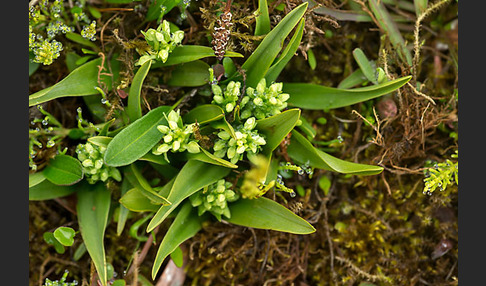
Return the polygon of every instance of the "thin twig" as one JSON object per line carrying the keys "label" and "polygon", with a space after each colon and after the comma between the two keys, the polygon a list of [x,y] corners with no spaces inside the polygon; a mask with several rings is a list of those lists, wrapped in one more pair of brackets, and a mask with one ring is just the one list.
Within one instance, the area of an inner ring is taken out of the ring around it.
{"label": "thin twig", "polygon": [[428,100],[433,104],[436,105],[435,101],[430,97],[423,93],[419,91],[409,82],[407,82],[407,84],[414,92],[415,93],[418,95],[423,97]]}
{"label": "thin twig", "polygon": [[424,124],[423,120],[426,112],[430,105],[430,103],[428,103],[423,113],[422,114],[420,121],[422,129],[421,131],[422,139],[422,147],[425,151],[425,131]]}

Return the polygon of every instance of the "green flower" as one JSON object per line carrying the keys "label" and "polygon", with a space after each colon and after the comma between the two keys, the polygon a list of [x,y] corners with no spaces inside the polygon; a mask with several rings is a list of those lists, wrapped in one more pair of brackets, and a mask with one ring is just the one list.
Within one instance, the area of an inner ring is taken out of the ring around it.
{"label": "green flower", "polygon": [[190,153],[196,153],[200,152],[199,146],[196,140],[191,140],[191,134],[193,134],[193,129],[195,124],[184,125],[180,116],[180,110],[176,111],[171,110],[167,116],[167,125],[158,125],[157,128],[163,135],[162,141],[158,144],[152,149],[152,153],[156,155],[166,154],[170,150],[173,152],[183,152],[187,150]]}
{"label": "green flower", "polygon": [[168,21],[164,20],[158,27],[157,29],[149,28],[146,32],[140,31],[144,36],[146,41],[152,49],[146,53],[148,54],[142,56],[137,62],[136,65],[141,65],[149,60],[166,62],[170,53],[172,52],[175,47],[181,43],[184,37],[184,32],[180,30],[176,31],[173,33],[170,32],[170,25]]}
{"label": "green flower", "polygon": [[219,138],[215,143],[213,147],[215,156],[222,158],[226,155],[229,160],[234,164],[243,158],[244,153],[255,154],[261,150],[261,146],[266,144],[265,138],[258,134],[258,131],[254,130],[256,123],[255,117],[253,117],[247,119],[243,125],[239,125],[235,130],[235,135],[234,139],[227,131],[222,131],[217,134]]}
{"label": "green flower", "polygon": [[93,184],[100,180],[104,182],[111,177],[117,181],[121,181],[121,174],[117,168],[108,166],[105,164],[103,159],[106,148],[95,145],[88,142],[85,144],[80,144],[76,147],[76,151],[78,158],[81,162],[87,181],[91,184]]}
{"label": "green flower", "polygon": [[244,119],[254,115],[257,119],[261,119],[275,115],[281,112],[285,108],[287,107],[287,101],[290,95],[286,93],[282,93],[282,83],[273,83],[267,89],[265,77],[257,84],[257,88],[247,87],[246,93],[241,102],[241,118]]}
{"label": "green flower", "polygon": [[229,188],[233,187],[231,182],[226,182],[223,178],[215,183],[204,188],[200,191],[190,196],[190,200],[193,207],[198,207],[198,214],[201,215],[208,211],[212,213],[220,222],[221,218],[221,214],[229,218],[231,217],[230,211],[228,207],[227,202],[233,202],[239,199],[239,195]]}
{"label": "green flower", "polygon": [[241,83],[239,82],[230,81],[226,87],[223,94],[221,87],[215,84],[211,85],[212,90],[214,95],[212,103],[220,106],[228,113],[233,111],[240,95],[240,91]]}

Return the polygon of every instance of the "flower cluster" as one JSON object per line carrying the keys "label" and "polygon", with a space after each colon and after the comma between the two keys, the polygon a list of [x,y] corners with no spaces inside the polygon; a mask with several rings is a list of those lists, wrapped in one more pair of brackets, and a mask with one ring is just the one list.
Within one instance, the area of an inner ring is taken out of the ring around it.
{"label": "flower cluster", "polygon": [[259,135],[257,130],[253,130],[257,124],[254,117],[249,117],[243,125],[239,125],[235,130],[233,138],[227,131],[222,131],[217,134],[220,139],[217,140],[214,145],[215,156],[222,158],[226,155],[229,160],[234,164],[240,160],[241,160],[245,152],[252,154],[256,154],[261,148],[261,146],[266,144],[265,139],[260,135]]}
{"label": "flower cluster", "polygon": [[241,102],[241,118],[244,119],[254,115],[257,119],[261,119],[275,115],[281,112],[285,108],[287,107],[287,101],[290,95],[286,93],[282,93],[282,83],[274,83],[269,86],[271,87],[266,87],[266,81],[264,77],[257,85],[256,88],[248,87],[246,91],[246,96],[244,96]]}
{"label": "flower cluster", "polygon": [[156,29],[151,28],[145,32],[141,31],[144,36],[146,41],[151,48],[148,52],[139,59],[136,65],[142,65],[149,60],[166,62],[170,53],[172,52],[175,47],[181,43],[184,37],[184,33],[181,29],[171,34],[170,26],[168,21],[164,20]]}
{"label": "flower cluster", "polygon": [[[60,53],[63,49],[62,43],[53,39],[58,35],[74,31],[74,28],[65,22],[67,17],[64,16],[64,5],[63,0],[56,0],[51,3],[47,0],[39,1],[38,5],[32,5],[29,9],[29,50],[34,56],[32,61],[36,63],[41,63],[45,65],[49,65],[60,56]],[[74,20],[70,25],[77,23],[79,19],[76,17],[76,13],[85,15],[81,19],[89,24],[89,19],[82,11],[84,4],[80,3],[69,11],[74,16]],[[83,37],[94,40],[95,28],[93,23],[81,31]]]}
{"label": "flower cluster", "polygon": [[31,49],[34,53],[34,57],[33,61],[37,63],[41,63],[45,65],[49,65],[56,59],[60,56],[60,52],[64,49],[61,43],[55,40],[50,41],[48,40],[43,40],[39,34],[37,40],[32,44]]}
{"label": "flower cluster", "polygon": [[179,109],[177,112],[172,110],[167,116],[168,125],[158,125],[157,128],[164,136],[162,142],[153,147],[152,153],[156,155],[166,154],[171,149],[173,153],[177,151],[180,152],[187,151],[191,153],[196,153],[200,152],[200,148],[196,140],[191,139],[191,134],[193,134],[193,129],[195,124],[184,125],[181,118]]}
{"label": "flower cluster", "polygon": [[61,33],[65,34],[68,32],[73,32],[75,28],[71,27],[70,27],[61,21],[59,20],[55,20],[57,21],[51,22],[49,23],[46,29],[46,32],[49,40],[50,39],[54,38],[57,35]]}
{"label": "flower cluster", "polygon": [[117,168],[108,166],[105,164],[103,159],[106,148],[92,144],[88,142],[85,144],[79,144],[76,148],[77,157],[81,162],[87,181],[91,184],[93,184],[100,180],[104,182],[111,177],[117,181],[121,181],[121,174]]}
{"label": "flower cluster", "polygon": [[222,90],[217,84],[212,84],[211,87],[214,95],[212,103],[221,106],[225,111],[225,112],[229,113],[233,111],[240,95],[240,91],[241,83],[239,82],[230,81],[226,87],[224,93]]}
{"label": "flower cluster", "polygon": [[83,27],[81,34],[82,37],[88,39],[92,41],[94,41],[96,40],[95,36],[96,32],[96,21],[92,21],[89,25]]}
{"label": "flower cluster", "polygon": [[202,190],[190,196],[190,200],[193,207],[198,207],[198,214],[201,215],[207,211],[211,212],[218,220],[221,220],[221,214],[229,218],[231,217],[230,211],[228,207],[227,202],[233,202],[239,199],[239,195],[229,188],[233,185],[231,183],[221,179],[215,183],[206,187]]}

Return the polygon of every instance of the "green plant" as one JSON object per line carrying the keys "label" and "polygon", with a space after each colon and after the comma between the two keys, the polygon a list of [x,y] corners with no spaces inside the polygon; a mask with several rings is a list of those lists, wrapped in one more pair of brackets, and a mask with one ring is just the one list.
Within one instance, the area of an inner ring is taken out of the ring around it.
{"label": "green plant", "polygon": [[87,15],[83,10],[85,8],[84,1],[77,3],[74,7],[70,9],[70,14],[72,18],[69,18],[63,0],[55,0],[51,2],[48,0],[43,0],[33,4],[29,4],[29,52],[31,52],[31,59],[33,63],[49,65],[60,56],[63,47],[62,43],[56,40],[56,36],[63,34],[72,39],[77,38],[75,32],[75,26],[84,23],[81,33],[81,39],[86,39],[90,41],[94,41],[96,32],[96,21],[91,21]]}
{"label": "green plant", "polygon": [[74,286],[78,285],[78,282],[76,281],[70,282],[66,282],[67,276],[70,273],[66,270],[60,280],[55,280],[53,281],[47,278],[46,278],[43,286]]}
{"label": "green plant", "polygon": [[[432,195],[435,190],[438,189],[442,192],[450,185],[454,183],[458,186],[458,162],[454,162],[448,159],[444,162],[436,163],[431,167],[427,168],[424,172],[424,186],[423,193],[428,195]],[[451,155],[451,157],[457,159],[458,157],[458,150],[456,150],[454,154]]]}
{"label": "green plant", "polygon": [[53,232],[45,232],[43,236],[44,240],[55,248],[56,252],[61,254],[65,252],[65,246],[72,246],[74,242],[75,231],[71,228],[67,227],[59,227]]}
{"label": "green plant", "polygon": [[[301,114],[301,109],[319,110],[343,107],[387,94],[403,86],[411,77],[405,77],[390,81],[382,79],[371,86],[349,89],[340,89],[305,83],[276,82],[280,73],[295,53],[301,41],[305,24],[303,16],[307,9],[307,3],[303,3],[291,11],[271,30],[266,21],[268,10],[260,9],[259,31],[268,33],[238,70],[230,57],[242,57],[236,53],[225,50],[223,63],[228,74],[214,79],[214,68],[200,59],[216,55],[210,47],[179,45],[184,34],[170,31],[169,23],[164,21],[159,27],[142,33],[150,47],[149,52],[140,52],[140,58],[134,60],[140,65],[133,78],[126,103],[126,108],[110,114],[113,118],[97,125],[91,124],[89,131],[78,128],[76,139],[81,142],[76,148],[77,158],[64,153],[48,158],[47,166],[29,176],[29,200],[51,199],[75,193],[77,198],[77,213],[81,236],[95,267],[102,285],[107,285],[108,277],[104,244],[104,235],[109,219],[112,203],[125,210],[118,213],[118,229],[122,231],[127,220],[127,212],[147,213],[148,225],[145,232],[152,232],[170,217],[174,218],[159,245],[152,269],[152,278],[155,278],[165,258],[175,251],[183,242],[192,237],[213,217],[236,225],[299,234],[308,234],[316,231],[312,225],[277,202],[264,196],[271,190],[295,196],[295,191],[285,185],[283,177],[278,173],[284,169],[297,171],[299,175],[312,176],[312,169],[322,169],[346,174],[361,175],[377,175],[384,169],[378,166],[348,162],[328,154],[318,147],[312,136],[306,137],[299,131],[310,130]],[[104,57],[85,63],[73,70],[66,78],[54,85],[29,96],[29,107],[58,98],[98,94],[102,82],[108,88],[101,95],[114,90],[116,75],[101,77],[104,61]],[[156,106],[144,113],[141,97],[142,84],[153,69],[162,69],[170,76],[160,80],[169,87],[199,87],[202,95],[205,89],[210,93],[209,98],[203,96],[189,108],[183,108],[181,103],[193,100],[189,94],[184,95],[174,103]],[[113,203],[110,183],[121,184],[120,200]],[[276,150],[285,143],[287,156],[280,156]],[[283,49],[285,40],[295,27],[295,32]],[[266,5],[265,1],[260,1],[259,6]]]}

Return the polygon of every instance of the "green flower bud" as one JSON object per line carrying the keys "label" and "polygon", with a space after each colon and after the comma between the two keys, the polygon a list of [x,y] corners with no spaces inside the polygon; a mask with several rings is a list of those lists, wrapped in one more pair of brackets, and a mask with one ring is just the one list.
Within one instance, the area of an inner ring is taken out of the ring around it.
{"label": "green flower bud", "polygon": [[159,51],[157,55],[160,60],[164,63],[167,61],[169,54],[169,53],[168,49],[163,49]]}
{"label": "green flower bud", "polygon": [[232,103],[228,103],[226,106],[226,112],[228,112],[228,113],[232,111],[233,111],[234,107],[234,104]]}
{"label": "green flower bud", "polygon": [[174,141],[172,145],[172,150],[177,151],[180,147],[181,146],[180,141]]}
{"label": "green flower bud", "polygon": [[255,118],[253,117],[247,119],[244,125],[244,129],[246,130],[250,130],[254,129],[257,123],[256,122]]}
{"label": "green flower bud", "polygon": [[161,144],[157,149],[157,153],[162,154],[168,152],[170,150],[170,146],[167,144]]}
{"label": "green flower bud", "polygon": [[218,137],[224,140],[229,140],[231,136],[230,135],[229,133],[225,131],[222,131],[218,133]]}
{"label": "green flower bud", "polygon": [[92,160],[91,159],[87,159],[83,161],[82,164],[84,167],[92,167],[94,165]]}
{"label": "green flower bud", "polygon": [[191,153],[198,153],[200,152],[200,148],[197,142],[193,141],[189,142],[186,146],[188,152]]}
{"label": "green flower bud", "polygon": [[227,157],[230,159],[234,158],[236,154],[236,148],[234,147],[230,147],[229,149],[228,147],[227,153]]}
{"label": "green flower bud", "polygon": [[169,131],[170,130],[168,126],[162,125],[158,125],[157,128],[162,134],[167,134]]}
{"label": "green flower bud", "polygon": [[262,94],[265,92],[266,85],[266,81],[263,77],[257,85],[256,89],[257,93]]}
{"label": "green flower bud", "polygon": [[173,43],[177,44],[181,43],[184,37],[184,32],[180,30],[175,32],[172,35],[172,41]]}
{"label": "green flower bud", "polygon": [[165,143],[170,143],[173,139],[172,135],[169,134],[165,136],[164,135],[163,139]]}
{"label": "green flower bud", "polygon": [[219,104],[223,103],[224,98],[222,96],[218,95],[215,95],[217,96],[213,96],[215,97],[213,98],[216,103]]}

